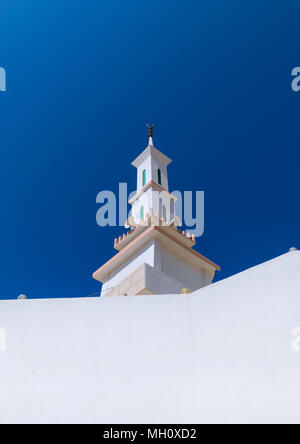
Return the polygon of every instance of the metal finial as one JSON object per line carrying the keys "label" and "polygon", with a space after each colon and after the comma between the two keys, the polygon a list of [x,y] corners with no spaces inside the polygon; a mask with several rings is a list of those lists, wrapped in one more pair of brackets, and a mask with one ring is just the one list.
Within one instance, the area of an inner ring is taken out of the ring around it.
{"label": "metal finial", "polygon": [[148,134],[149,138],[153,138],[153,129],[154,125],[147,124],[148,130]]}

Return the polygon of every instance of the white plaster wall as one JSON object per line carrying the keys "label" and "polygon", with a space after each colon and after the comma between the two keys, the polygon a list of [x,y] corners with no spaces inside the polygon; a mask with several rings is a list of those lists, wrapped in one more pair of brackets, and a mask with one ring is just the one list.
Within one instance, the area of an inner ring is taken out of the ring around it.
{"label": "white plaster wall", "polygon": [[162,187],[168,190],[168,182],[167,169],[164,164],[160,162],[155,158],[149,155],[141,165],[137,169],[137,192],[142,188],[142,173],[145,168],[146,172],[146,183],[153,181],[158,184],[157,170],[159,167],[161,171],[162,181]]}
{"label": "white plaster wall", "polygon": [[157,424],[228,424],[247,423],[298,424],[300,416],[300,354],[291,347],[297,338],[290,332],[299,325],[300,251],[282,256],[189,295],[158,295],[98,298],[63,299],[63,293],[52,294],[57,299],[0,301],[0,326],[6,329],[7,344],[6,351],[0,353],[0,423],[50,423]]}
{"label": "white plaster wall", "polygon": [[142,205],[144,208],[144,219],[148,213],[150,216],[150,208],[153,208],[153,197],[152,188],[150,188],[140,196],[134,203],[132,207],[132,214],[135,220],[136,224],[140,224],[140,212]]}
{"label": "white plaster wall", "polygon": [[182,283],[175,279],[161,272],[159,269],[151,267],[146,263],[145,272],[145,287],[155,294],[168,294],[171,292],[175,294],[179,294],[184,287]]}
{"label": "white plaster wall", "polygon": [[152,240],[139,252],[109,275],[103,284],[102,288],[101,295],[117,285],[131,274],[141,265],[145,263],[152,267],[161,274],[156,276],[152,273],[148,281],[151,286],[150,290],[159,294],[175,293],[179,292],[186,287],[193,291],[206,286],[212,283],[211,274],[205,270],[200,271],[191,265],[186,263],[167,250],[157,240]]}
{"label": "white plaster wall", "polygon": [[212,282],[211,276],[209,272],[205,270],[200,271],[189,264],[187,264],[172,253],[161,247],[161,260],[162,266],[161,270],[166,274],[171,277],[183,283],[185,288],[186,287],[194,291],[208,285]]}
{"label": "white plaster wall", "polygon": [[152,174],[151,163],[151,158],[149,155],[145,160],[137,169],[137,191],[140,191],[143,186],[142,183],[142,173],[145,168],[146,171],[146,185],[151,179]]}
{"label": "white plaster wall", "polygon": [[132,207],[132,214],[135,220],[136,224],[140,224],[140,212],[142,205],[144,208],[144,218],[148,213],[150,216],[150,210],[152,207],[154,214],[159,214],[159,218],[163,216],[163,213],[159,211],[159,200],[162,199],[162,206],[166,206],[166,221],[170,223],[174,218],[174,205],[173,208],[173,213],[171,206],[171,200],[168,194],[164,191],[160,192],[152,187],[150,187],[147,191],[142,194],[134,203]]}
{"label": "white plaster wall", "polygon": [[158,180],[157,169],[159,168],[161,171],[161,176],[162,182],[161,186],[167,190],[168,192],[168,184],[167,169],[164,165],[163,163],[159,162],[156,158],[152,157],[151,162],[151,176],[153,181],[158,184]]}
{"label": "white plaster wall", "polygon": [[101,295],[102,295],[108,290],[113,287],[117,285],[124,279],[137,269],[138,267],[144,263],[146,263],[153,267],[154,266],[155,248],[155,241],[152,241],[146,245],[143,249],[109,275],[105,281],[102,286]]}
{"label": "white plaster wall", "polygon": [[0,352],[5,352],[6,350],[6,332],[4,327],[0,327]]}
{"label": "white plaster wall", "polygon": [[165,206],[166,210],[166,221],[170,223],[174,218],[174,205],[173,208],[173,213],[171,203],[172,199],[170,199],[169,194],[165,191],[161,191],[160,193],[157,189],[152,189],[152,206],[154,213],[154,214],[158,214],[160,218],[163,217],[163,212],[161,208],[160,210],[159,200],[161,199],[162,203],[162,207]]}

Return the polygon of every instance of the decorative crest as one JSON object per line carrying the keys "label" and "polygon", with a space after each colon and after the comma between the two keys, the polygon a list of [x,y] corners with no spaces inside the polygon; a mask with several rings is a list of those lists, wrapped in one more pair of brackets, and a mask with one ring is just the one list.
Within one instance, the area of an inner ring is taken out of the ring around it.
{"label": "decorative crest", "polygon": [[153,138],[153,129],[154,125],[147,124],[148,130],[148,134],[149,138]]}

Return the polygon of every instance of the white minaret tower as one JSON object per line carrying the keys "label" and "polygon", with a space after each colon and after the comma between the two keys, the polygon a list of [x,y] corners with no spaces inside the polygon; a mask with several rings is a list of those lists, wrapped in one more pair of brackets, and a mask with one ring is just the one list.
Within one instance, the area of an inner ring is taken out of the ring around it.
{"label": "white minaret tower", "polygon": [[176,198],[169,193],[167,167],[172,161],[157,149],[153,146],[153,126],[148,126],[149,142],[147,147],[131,164],[137,168],[137,193],[129,202],[132,206],[132,217],[131,221],[134,227],[144,222],[150,216],[154,216],[161,221],[165,225],[169,225],[174,222],[175,210],[174,212]]}
{"label": "white minaret tower", "polygon": [[187,289],[193,291],[210,284],[214,277],[216,269],[220,271],[220,267],[193,249],[195,238],[188,233],[177,228],[174,222],[175,214],[174,210],[176,197],[169,193],[167,167],[172,161],[153,146],[153,126],[148,126],[149,143],[147,147],[131,164],[137,168],[137,192],[129,202],[132,206],[132,214],[127,221],[132,230],[114,240],[114,248],[119,252],[93,274],[93,278],[103,283],[101,296],[120,296],[146,294],[165,294],[181,293]]}

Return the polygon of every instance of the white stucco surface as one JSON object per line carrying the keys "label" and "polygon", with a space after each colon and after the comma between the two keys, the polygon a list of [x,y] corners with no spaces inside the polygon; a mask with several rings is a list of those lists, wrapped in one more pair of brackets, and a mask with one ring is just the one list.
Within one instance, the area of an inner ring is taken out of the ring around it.
{"label": "white stucco surface", "polygon": [[194,291],[201,288],[211,284],[212,280],[212,276],[208,271],[204,269],[200,270],[192,266],[164,248],[161,248],[161,271],[171,277],[177,280],[183,284],[182,289],[186,287]]}
{"label": "white stucco surface", "polygon": [[145,287],[155,294],[167,294],[171,291],[178,294],[181,293],[182,289],[185,288],[184,284],[176,279],[171,277],[157,269],[153,268],[146,264],[145,271]]}
{"label": "white stucco surface", "polygon": [[120,282],[132,273],[141,265],[144,263],[148,264],[153,267],[154,267],[156,263],[155,260],[156,256],[155,251],[155,241],[153,240],[148,243],[148,244],[141,248],[141,250],[134,255],[128,260],[120,266],[113,272],[109,275],[105,281],[102,286],[101,293],[102,295],[108,290],[119,284]]}
{"label": "white stucco surface", "polygon": [[161,171],[162,187],[168,190],[168,183],[167,166],[172,161],[166,157],[162,153],[152,146],[149,145],[132,164],[137,168],[137,192],[143,187],[142,180],[142,174],[144,169],[146,172],[146,182],[153,181],[158,183],[158,178],[157,171],[158,167]]}
{"label": "white stucco surface", "polygon": [[206,269],[200,270],[185,262],[162,246],[157,240],[152,240],[134,255],[117,268],[106,278],[101,290],[101,295],[105,295],[105,293],[122,282],[127,277],[133,273],[143,264],[148,264],[150,267],[146,269],[147,281],[147,288],[154,293],[166,294],[171,292],[180,293],[183,288],[188,288],[193,291],[211,284],[212,278],[209,272]]}
{"label": "white stucco surface", "polygon": [[140,191],[143,186],[142,179],[142,174],[145,169],[146,173],[146,182],[144,183],[148,183],[151,179],[152,181],[152,171],[151,164],[152,166],[151,158],[149,155],[141,164],[137,169],[137,191]]}
{"label": "white stucco surface", "polygon": [[293,350],[292,330],[300,325],[300,252],[293,252],[188,295],[175,295],[112,297],[96,299],[68,299],[0,301],[0,327],[6,331],[6,352],[0,352],[0,422],[134,423],[285,423],[300,423],[300,354]]}

